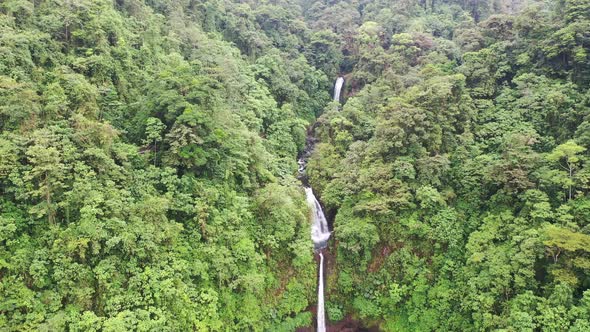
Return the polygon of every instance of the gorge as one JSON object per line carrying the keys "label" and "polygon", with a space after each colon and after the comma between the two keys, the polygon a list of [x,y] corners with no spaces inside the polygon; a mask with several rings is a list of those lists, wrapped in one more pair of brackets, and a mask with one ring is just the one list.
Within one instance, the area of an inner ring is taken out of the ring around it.
{"label": "gorge", "polygon": [[[317,294],[317,310],[316,314],[317,320],[317,331],[322,332],[326,331],[325,322],[324,293],[324,257],[322,251],[326,246],[331,234],[326,218],[321,205],[315,196],[311,187],[305,187],[306,200],[310,210],[311,228],[311,238],[314,245],[314,252],[319,255],[319,266]],[[299,170],[299,176],[305,186],[308,182],[305,173],[307,160],[313,151],[315,140],[313,136],[313,129],[307,131],[308,133],[306,151],[302,157],[298,160]],[[340,96],[344,81],[344,77],[338,77],[334,85],[333,98],[334,102],[340,102]]]}

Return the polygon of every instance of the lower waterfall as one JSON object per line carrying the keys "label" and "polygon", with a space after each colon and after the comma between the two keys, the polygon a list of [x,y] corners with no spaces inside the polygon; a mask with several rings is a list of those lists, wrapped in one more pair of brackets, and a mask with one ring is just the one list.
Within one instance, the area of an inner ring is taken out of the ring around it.
{"label": "lower waterfall", "polygon": [[318,291],[317,314],[317,332],[326,332],[325,323],[324,298],[324,289],[323,266],[324,257],[321,250],[325,248],[328,240],[331,234],[329,229],[328,224],[320,204],[313,193],[312,188],[306,186],[305,190],[308,204],[310,208],[312,218],[311,237],[314,244],[314,251],[319,252],[320,261],[319,264]]}
{"label": "lower waterfall", "polygon": [[319,273],[318,290],[317,313],[317,332],[326,332],[325,321],[324,301],[323,272],[323,255],[320,251],[319,256],[320,256]]}

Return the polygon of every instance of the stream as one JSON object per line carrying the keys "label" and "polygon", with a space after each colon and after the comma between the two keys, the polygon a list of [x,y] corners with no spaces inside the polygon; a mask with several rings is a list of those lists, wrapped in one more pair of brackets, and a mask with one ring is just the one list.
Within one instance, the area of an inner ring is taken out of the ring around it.
{"label": "stream", "polygon": [[[326,218],[321,205],[314,194],[313,190],[309,184],[305,173],[306,169],[307,161],[313,150],[315,143],[313,136],[313,130],[310,130],[308,134],[307,143],[305,151],[298,161],[299,167],[299,177],[304,185],[308,206],[310,207],[312,223],[311,230],[311,236],[314,246],[314,252],[318,253],[320,260],[319,262],[317,306],[317,332],[326,332],[324,301],[324,278],[323,274],[324,268],[324,257],[322,251],[326,247],[331,234]],[[338,77],[334,85],[333,100],[340,103],[341,90],[345,81],[343,77]]]}

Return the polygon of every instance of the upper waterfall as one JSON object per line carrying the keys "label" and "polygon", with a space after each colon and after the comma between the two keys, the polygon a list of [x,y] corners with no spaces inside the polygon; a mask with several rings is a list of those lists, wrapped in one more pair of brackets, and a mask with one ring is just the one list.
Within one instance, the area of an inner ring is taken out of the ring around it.
{"label": "upper waterfall", "polygon": [[344,82],[344,78],[342,77],[338,77],[335,83],[333,98],[334,101],[340,102],[341,89],[342,89]]}

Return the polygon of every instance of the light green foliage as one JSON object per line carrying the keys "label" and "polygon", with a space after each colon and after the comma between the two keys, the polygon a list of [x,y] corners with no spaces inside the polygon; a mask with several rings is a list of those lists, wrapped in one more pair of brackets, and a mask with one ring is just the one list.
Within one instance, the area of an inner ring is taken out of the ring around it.
{"label": "light green foliage", "polygon": [[586,148],[578,145],[572,140],[570,140],[556,147],[551,153],[547,154],[546,159],[558,165],[560,169],[551,172],[551,180],[557,184],[569,190],[568,191],[568,198],[573,199],[573,186],[575,185],[574,178],[575,172],[579,169],[582,157],[580,154],[587,150]]}
{"label": "light green foliage", "polygon": [[343,312],[341,307],[337,305],[330,302],[326,303],[326,312],[327,316],[330,321],[335,322],[342,320],[344,317]]}
{"label": "light green foliage", "polygon": [[[310,313],[305,311],[313,297],[314,273],[307,206],[294,174],[296,157],[305,144],[306,126],[329,99],[327,77],[290,49],[300,47],[310,32],[297,17],[297,6],[286,10],[281,5],[219,7],[216,2],[197,2],[80,0],[72,1],[3,1],[0,10],[0,230],[0,330],[77,331],[264,331],[281,325],[286,332],[311,323]],[[240,37],[229,33],[241,14],[254,9],[254,16],[241,20]],[[247,45],[251,58],[241,56]],[[237,43],[242,36],[248,36],[247,43]]]}
{"label": "light green foliage", "polygon": [[162,141],[162,133],[166,126],[159,120],[161,119],[151,117],[146,120],[146,126],[145,135],[146,137],[144,141],[147,144],[153,144],[154,148],[154,166],[156,162],[157,150],[157,143]]}

